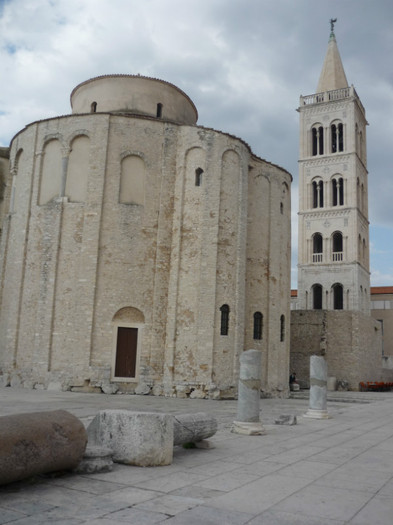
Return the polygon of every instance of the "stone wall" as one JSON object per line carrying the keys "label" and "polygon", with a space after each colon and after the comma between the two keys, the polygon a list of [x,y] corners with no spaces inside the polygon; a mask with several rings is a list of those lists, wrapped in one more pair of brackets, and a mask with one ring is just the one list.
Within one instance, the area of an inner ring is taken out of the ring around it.
{"label": "stone wall", "polygon": [[9,148],[0,147],[0,235],[1,235],[3,219],[5,211],[5,205],[6,191],[7,183],[9,186]]}
{"label": "stone wall", "polygon": [[[0,247],[1,280],[0,343],[0,368],[5,382],[41,388],[124,390],[199,397],[227,397],[236,394],[240,352],[253,346],[262,352],[262,386],[268,393],[286,393],[289,357],[290,192],[291,176],[284,170],[255,156],[242,140],[214,130],[137,115],[95,112],[54,118],[30,124],[12,139],[10,160],[15,182],[15,198],[5,199],[10,212]],[[138,330],[135,375],[123,375],[116,372],[118,329]],[[255,311],[263,314],[263,338],[254,340],[253,319]],[[221,305],[229,306],[229,327],[227,335],[221,335]]]}
{"label": "stone wall", "polygon": [[370,317],[360,312],[348,311],[299,310],[291,312],[291,333],[290,366],[291,371],[295,371],[302,387],[309,387],[309,359],[311,355],[325,355],[328,366],[328,376],[336,377],[340,381],[348,381],[350,390],[357,390],[360,382],[387,380],[386,374],[382,369],[382,336],[380,324]]}

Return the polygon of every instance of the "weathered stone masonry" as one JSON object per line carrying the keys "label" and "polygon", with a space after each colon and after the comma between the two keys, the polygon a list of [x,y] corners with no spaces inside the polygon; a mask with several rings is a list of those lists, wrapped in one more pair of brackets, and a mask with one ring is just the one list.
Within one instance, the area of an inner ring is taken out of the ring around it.
{"label": "weathered stone masonry", "polygon": [[[1,242],[0,368],[4,382],[23,383],[26,387],[44,388],[55,385],[60,388],[100,387],[105,391],[140,391],[166,395],[223,397],[235,395],[241,351],[252,347],[262,351],[262,386],[268,393],[286,392],[289,358],[290,192],[291,177],[286,171],[255,156],[241,139],[196,125],[197,111],[191,100],[175,86],[159,80],[136,76],[118,75],[95,78],[76,87],[71,96],[73,114],[32,123],[13,138],[10,151],[10,171],[4,196],[5,212]],[[229,311],[225,320],[222,305]],[[221,333],[227,321],[227,333]]]}

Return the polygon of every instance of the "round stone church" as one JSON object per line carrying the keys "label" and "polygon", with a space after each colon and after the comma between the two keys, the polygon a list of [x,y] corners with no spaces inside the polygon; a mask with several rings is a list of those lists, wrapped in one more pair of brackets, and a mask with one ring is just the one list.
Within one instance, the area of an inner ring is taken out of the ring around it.
{"label": "round stone church", "polygon": [[77,86],[71,93],[72,114],[30,123],[11,140],[2,207],[1,251],[0,372],[3,383],[31,388],[141,393],[172,396],[223,398],[236,396],[240,353],[250,348],[262,351],[262,389],[273,396],[287,391],[289,354],[290,236],[290,173],[256,156],[245,142],[232,135],[197,125],[198,111],[188,96],[176,86],[161,80],[133,75],[110,75],[93,78]]}

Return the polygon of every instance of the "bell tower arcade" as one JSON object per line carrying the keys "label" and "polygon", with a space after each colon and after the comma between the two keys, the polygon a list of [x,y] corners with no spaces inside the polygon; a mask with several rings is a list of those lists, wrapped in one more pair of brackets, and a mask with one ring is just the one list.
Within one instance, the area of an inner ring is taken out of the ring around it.
{"label": "bell tower arcade", "polygon": [[366,119],[365,110],[353,86],[348,84],[338,49],[334,29],[335,20],[331,20],[331,30],[329,42],[316,93],[300,97],[299,113],[300,117],[299,200],[298,307],[303,310],[319,309],[330,310],[353,310],[369,313],[370,276],[369,267],[369,239],[367,165],[366,146]]}

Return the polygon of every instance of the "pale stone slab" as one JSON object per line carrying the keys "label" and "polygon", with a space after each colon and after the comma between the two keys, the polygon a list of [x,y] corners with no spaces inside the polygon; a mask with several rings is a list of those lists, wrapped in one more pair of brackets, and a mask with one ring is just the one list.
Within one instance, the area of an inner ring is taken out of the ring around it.
{"label": "pale stone slab", "polygon": [[198,506],[189,510],[182,512],[165,522],[169,525],[197,525],[206,524],[235,525],[239,525],[248,524],[251,517],[250,514],[231,511],[213,508],[206,506]]}
{"label": "pale stone slab", "polygon": [[173,419],[171,415],[157,413],[135,412],[124,410],[102,410],[94,419],[88,427],[89,444],[110,448],[113,453],[113,461],[130,465],[145,466],[158,466],[171,464],[173,456]]}

